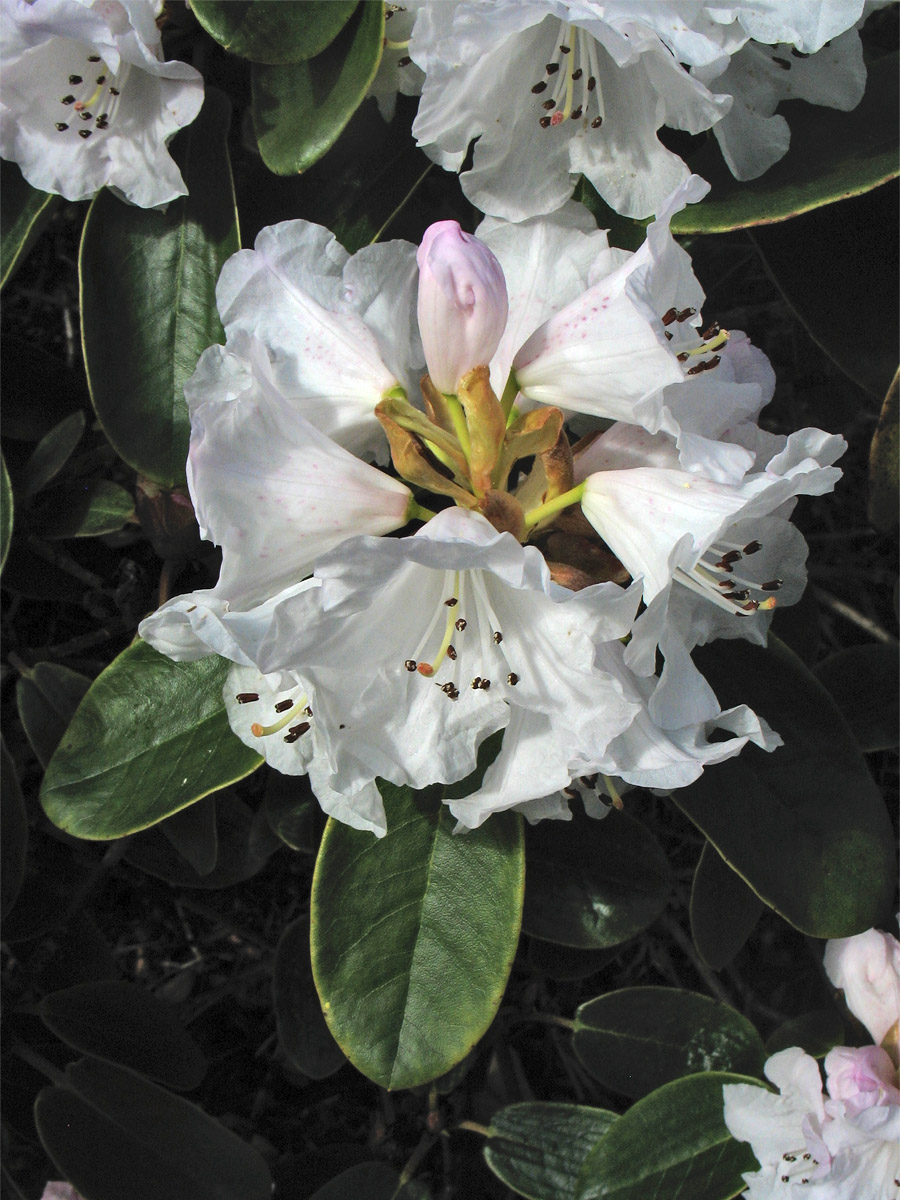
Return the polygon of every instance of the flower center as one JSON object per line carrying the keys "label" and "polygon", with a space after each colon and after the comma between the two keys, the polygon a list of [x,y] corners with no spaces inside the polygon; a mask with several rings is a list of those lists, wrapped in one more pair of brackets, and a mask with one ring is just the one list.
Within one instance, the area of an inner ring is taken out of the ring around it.
{"label": "flower center", "polygon": [[[251,724],[251,733],[257,737],[271,736],[288,726],[288,732],[282,739],[289,744],[296,741],[310,729],[310,720],[313,716],[312,710],[307,703],[306,695],[302,695],[299,700],[283,699],[274,705],[275,720],[267,726],[257,722]],[[235,698],[239,704],[258,703],[260,698],[258,693],[246,692],[237,694]]]}
{"label": "flower center", "polygon": [[686,375],[695,376],[715,368],[722,359],[716,352],[726,344],[730,337],[729,331],[721,329],[716,322],[701,334],[699,342],[692,327],[683,324],[696,314],[696,309],[689,307],[681,310],[671,307],[661,318],[667,340],[674,343],[673,349],[679,362],[685,364],[693,360],[692,366],[686,367]]}
{"label": "flower center", "polygon": [[99,54],[91,54],[86,57],[86,66],[75,64],[76,69],[68,74],[65,94],[60,97],[60,119],[54,123],[56,131],[63,134],[70,132],[85,141],[91,138],[95,132],[103,132],[109,129],[115,115],[124,82],[130,68],[128,64],[124,64],[118,76],[112,74]]}
{"label": "flower center", "polygon": [[[420,642],[415,655],[403,661],[406,671],[432,680],[451,701],[458,701],[463,688],[485,692],[504,678],[507,686],[516,687],[520,675],[510,670],[504,652],[497,649],[503,642],[503,635],[491,618],[492,611],[486,597],[482,597],[480,603],[474,586],[467,587],[467,572],[446,572],[451,591],[432,619]],[[426,660],[423,656],[426,647],[433,642],[443,617],[444,625],[443,634],[433,658]],[[477,669],[482,673],[470,674],[472,661],[479,652],[483,660]],[[466,609],[475,615],[470,628],[470,618],[463,614]],[[434,678],[446,664],[442,679]],[[490,627],[490,639],[485,638],[483,631]],[[467,603],[466,590],[473,592]]]}
{"label": "flower center", "polygon": [[596,41],[586,31],[560,21],[560,36],[557,42],[556,58],[546,64],[543,77],[531,87],[532,94],[539,96],[548,95],[540,102],[545,114],[539,118],[540,127],[545,128],[558,126],[567,119],[587,121],[593,107],[596,111],[589,125],[595,129],[602,125],[605,111],[599,72]]}
{"label": "flower center", "polygon": [[760,542],[752,541],[741,547],[729,542],[720,541],[709,548],[690,570],[677,569],[674,576],[676,580],[728,611],[742,615],[751,615],[759,610],[768,611],[776,606],[776,597],[770,593],[780,590],[783,580],[776,578],[761,583],[735,571],[735,566],[762,549]]}
{"label": "flower center", "polygon": [[814,1181],[820,1163],[805,1149],[798,1149],[784,1152],[776,1169],[780,1182],[796,1185],[806,1185]]}

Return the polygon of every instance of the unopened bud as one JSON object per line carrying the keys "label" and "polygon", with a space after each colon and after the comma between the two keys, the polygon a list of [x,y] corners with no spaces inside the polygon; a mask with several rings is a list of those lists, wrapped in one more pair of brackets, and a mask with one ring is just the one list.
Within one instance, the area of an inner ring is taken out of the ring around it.
{"label": "unopened bud", "polygon": [[443,221],[431,225],[426,231],[417,253],[419,271],[418,318],[428,372],[435,386],[443,393],[455,394],[460,378],[475,367],[488,365],[496,350],[507,322],[508,304],[505,280],[499,263],[491,251],[474,237],[462,231],[457,221]]}

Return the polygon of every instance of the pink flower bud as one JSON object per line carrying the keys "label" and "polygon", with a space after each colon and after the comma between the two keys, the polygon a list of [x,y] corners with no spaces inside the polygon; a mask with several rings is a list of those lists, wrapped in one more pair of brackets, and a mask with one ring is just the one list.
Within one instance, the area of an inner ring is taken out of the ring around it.
{"label": "pink flower bud", "polygon": [[840,1101],[844,1112],[853,1115],[869,1107],[888,1104],[895,1105],[900,1104],[900,1092],[896,1085],[896,1072],[888,1053],[879,1046],[860,1047],[835,1047],[827,1055],[824,1062],[831,1107]]}
{"label": "pink flower bud", "polygon": [[834,986],[844,990],[845,1001],[850,1011],[868,1030],[875,1044],[881,1043],[900,1019],[900,944],[892,935],[873,929],[847,938],[830,940],[825,949],[824,964],[827,975]]}
{"label": "pink flower bud", "polygon": [[508,311],[506,284],[500,264],[491,251],[474,237],[462,231],[457,221],[442,221],[431,225],[426,231],[417,253],[419,270],[418,317],[428,372],[434,385],[443,393],[455,393],[460,378],[475,367],[488,365],[496,350],[505,327]]}

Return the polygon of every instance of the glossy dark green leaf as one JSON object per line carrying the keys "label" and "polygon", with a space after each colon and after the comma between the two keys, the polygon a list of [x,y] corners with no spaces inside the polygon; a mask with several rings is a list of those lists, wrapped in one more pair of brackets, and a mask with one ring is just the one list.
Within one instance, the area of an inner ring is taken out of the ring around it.
{"label": "glossy dark green leaf", "polygon": [[373,1161],[356,1164],[329,1181],[313,1193],[309,1200],[394,1200],[398,1196],[399,1178],[396,1172],[385,1163]]}
{"label": "glossy dark green leaf", "polygon": [[603,1109],[571,1104],[528,1102],[508,1106],[494,1113],[482,1153],[488,1166],[508,1187],[530,1200],[575,1200],[579,1175],[588,1156],[618,1117],[615,1113]]}
{"label": "glossy dark green leaf", "polygon": [[40,661],[32,668],[21,666],[21,676],[16,685],[16,698],[19,715],[31,746],[43,767],[47,766],[78,706],[91,684],[90,678],[61,665]]}
{"label": "glossy dark green leaf", "polygon": [[175,886],[217,890],[252,878],[264,867],[278,842],[275,837],[262,847],[254,837],[256,818],[254,811],[228,789],[206,798],[213,803],[215,814],[216,861],[211,871],[201,874],[164,833],[162,823],[137,835],[129,845],[125,859],[147,873]]}
{"label": "glossy dark green leaf", "polygon": [[47,768],[41,793],[43,807],[54,824],[76,836],[103,840],[121,837],[150,826],[201,798],[254,771],[263,760],[237,740],[229,726],[221,691],[229,665],[215,656],[192,663],[175,663],[138,639],[94,681]]}
{"label": "glossy dark green leaf", "polygon": [[726,861],[763,900],[804,933],[823,938],[845,937],[881,924],[890,915],[896,869],[896,849],[888,812],[851,732],[827,691],[793,653],[771,636],[768,650],[740,641],[719,642],[695,652],[695,660],[712,685],[723,708],[745,701],[780,733],[786,744],[769,754],[749,744],[739,756],[707,770],[698,782],[673,794],[673,800],[704,833]]}
{"label": "glossy dark green leaf", "polygon": [[765,907],[763,903],[738,874],[729,867],[710,842],[706,842],[694,875],[690,904],[691,931],[694,943],[705,962],[715,970],[720,970],[732,961],[756,925]]}
{"label": "glossy dark green leaf", "polygon": [[347,1059],[332,1036],[325,1021],[313,978],[310,954],[310,923],[308,917],[302,917],[287,926],[281,936],[276,951],[272,984],[279,1043],[294,1067],[312,1079],[322,1079],[334,1073]]}
{"label": "glossy dark green leaf", "polygon": [[78,411],[65,418],[42,438],[27,462],[23,470],[21,485],[22,495],[31,496],[43,489],[59,473],[74,451],[84,432],[85,426],[84,412]]}
{"label": "glossy dark green leaf", "polygon": [[195,0],[191,7],[194,14],[207,31],[229,52],[259,63],[282,64],[305,60],[321,53],[334,39],[349,19],[356,7],[357,0],[306,0],[302,3],[285,4],[283,0]]}
{"label": "glossy dark green leaf", "polygon": [[119,531],[128,522],[134,519],[134,501],[126,489],[110,480],[96,479],[92,480],[69,480],[45,491],[42,496],[40,510],[30,512],[30,524],[41,537],[53,540],[67,538],[95,537]]}
{"label": "glossy dark green leaf", "polygon": [[207,876],[214,870],[218,857],[217,796],[212,794],[168,817],[158,825],[158,829],[198,875]]}
{"label": "glossy dark green leaf", "polygon": [[721,1072],[711,1072],[678,1079],[642,1098],[612,1125],[583,1165],[576,1200],[647,1200],[650,1196],[668,1200],[729,1200],[744,1190],[742,1172],[758,1170],[758,1164],[749,1145],[732,1139],[724,1123],[723,1084],[758,1083],[757,1079]]}
{"label": "glossy dark green leaf", "polygon": [[605,202],[587,178],[582,176],[573,194],[573,199],[583,204],[595,219],[599,228],[607,231],[610,245],[631,251],[637,250],[645,240],[647,222],[623,216]]}
{"label": "glossy dark green leaf", "polygon": [[253,124],[263,161],[276,175],[299,174],[317,161],[333,144],[364,98],[378,68],[382,53],[384,33],[384,6],[368,1],[359,5],[349,21],[325,51],[309,61],[277,66],[254,65],[251,74]]}
{"label": "glossy dark green leaf", "polygon": [[801,102],[786,102],[779,107],[790,123],[791,139],[789,153],[758,179],[740,182],[731,175],[713,139],[688,161],[692,170],[713,184],[709,197],[673,217],[671,228],[677,234],[718,232],[781,221],[806,211],[871,190],[898,174],[897,91],[897,54],[882,57],[870,66],[864,99],[853,111],[843,112]]}
{"label": "glossy dark green leaf", "polygon": [[495,814],[477,830],[454,837],[455,820],[435,789],[421,794],[382,784],[389,832],[381,839],[330,820],[318,854],[311,901],[313,971],[329,1029],[354,1066],[380,1085],[391,1089],[413,1087],[436,1078],[461,1060],[482,1036],[496,1013],[510,970],[519,934],[524,878],[524,848],[520,817],[511,813]]}
{"label": "glossy dark green leaf", "polygon": [[318,833],[321,814],[306,777],[289,776],[272,770],[268,779],[264,801],[264,811],[271,829],[291,849],[313,854],[318,847]]}
{"label": "glossy dark green leaf", "polygon": [[[900,299],[896,287],[896,257],[885,250],[886,232],[900,224],[900,187],[894,182],[870,192],[805,214],[788,223],[755,229],[750,236],[768,271],[785,299],[816,343],[846,375],[881,403],[896,371],[898,350],[896,332],[900,319]],[[827,247],[827,253],[811,254],[809,247]]]}
{"label": "glossy dark green leaf", "polygon": [[897,460],[900,455],[900,370],[895,375],[885,398],[870,448],[869,461],[869,493],[867,511],[869,522],[876,528],[887,533],[897,527],[898,516],[898,496],[900,492],[900,467]]}
{"label": "glossy dark green leaf", "polygon": [[631,1098],[641,1097],[671,1080],[702,1071],[731,1071],[750,1074],[761,1072],[765,1055],[761,1039],[753,1025],[733,1008],[700,994],[680,989],[659,987],[633,987],[607,993],[580,1006],[575,1015],[573,1047],[582,1064],[607,1087]]}
{"label": "glossy dark green leaf", "polygon": [[224,260],[240,248],[230,168],[225,143],[230,117],[230,106],[221,94],[208,88],[200,117],[172,140],[172,151],[191,194],[170,203],[165,212],[125,205],[106,190],[101,192],[91,206],[83,235],[80,257],[83,345],[91,396],[103,429],[115,449],[132,467],[168,487],[184,481],[190,425],[182,389],[204,348],[224,338],[215,305],[215,285]]}
{"label": "glossy dark green leaf", "polygon": [[29,831],[27,813],[15,766],[4,741],[0,740],[0,823],[4,835],[0,839],[0,917],[5,917],[15,904],[21,890],[25,874]]}
{"label": "glossy dark green leaf", "polygon": [[789,1047],[798,1046],[812,1056],[818,1058],[824,1057],[834,1046],[843,1044],[844,1034],[844,1025],[840,1016],[834,1009],[821,1009],[790,1019],[777,1028],[766,1042],[766,1055],[770,1056]]}
{"label": "glossy dark green leaf", "polygon": [[38,191],[25,181],[17,164],[3,159],[0,167],[0,190],[3,196],[3,203],[0,209],[0,288],[4,285],[24,259],[46,225],[62,197]]}
{"label": "glossy dark green leaf", "polygon": [[67,1066],[65,1086],[51,1086],[40,1092],[35,1105],[35,1122],[44,1148],[64,1176],[89,1200],[237,1200],[269,1200],[273,1183],[263,1156],[196,1106],[124,1068],[89,1057]]}
{"label": "glossy dark green leaf", "polygon": [[544,821],[526,830],[527,883],[522,927],[530,936],[582,949],[602,949],[621,943],[650,925],[665,906],[671,887],[671,873],[664,852],[648,829],[632,817],[614,810],[600,822],[577,813],[572,822]]}
{"label": "glossy dark green leaf", "polygon": [[5,564],[12,537],[14,513],[14,503],[11,483],[4,458],[0,454],[0,571]]}
{"label": "glossy dark green leaf", "polygon": [[832,696],[864,752],[895,748],[898,744],[900,665],[897,644],[874,643],[849,647],[827,658],[815,668],[814,674]]}
{"label": "glossy dark green leaf", "polygon": [[201,1083],[206,1071],[206,1060],[197,1043],[184,1029],[174,1007],[135,984],[123,981],[100,981],[67,988],[44,997],[40,1005],[40,1018],[61,1040],[79,1052],[127,1067],[178,1091],[192,1091]]}

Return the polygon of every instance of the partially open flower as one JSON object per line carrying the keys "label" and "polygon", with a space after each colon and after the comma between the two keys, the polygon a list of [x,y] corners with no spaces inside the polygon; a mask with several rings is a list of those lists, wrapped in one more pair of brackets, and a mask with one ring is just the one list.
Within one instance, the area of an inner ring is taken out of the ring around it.
{"label": "partially open flower", "polygon": [[507,322],[508,304],[505,280],[499,262],[485,244],[462,230],[456,221],[441,221],[427,228],[417,254],[419,270],[418,316],[427,367],[433,383],[441,392],[455,394],[461,377],[477,366],[488,366],[496,351]]}
{"label": "partially open flower", "polygon": [[843,989],[847,1007],[867,1029],[876,1044],[884,1042],[893,1030],[893,1043],[896,1050],[898,1020],[900,1016],[900,942],[890,934],[872,929],[852,937],[832,940],[827,943],[824,961],[825,969],[833,985]]}

